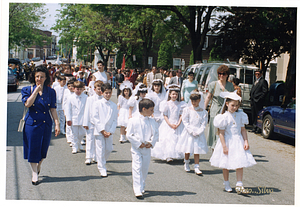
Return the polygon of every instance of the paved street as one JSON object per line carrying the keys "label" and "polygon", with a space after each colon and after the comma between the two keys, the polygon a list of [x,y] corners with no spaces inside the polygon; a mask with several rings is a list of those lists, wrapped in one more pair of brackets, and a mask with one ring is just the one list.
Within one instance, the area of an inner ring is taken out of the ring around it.
{"label": "paved street", "polygon": [[[65,137],[61,135],[52,138],[47,159],[43,163],[40,176],[41,183],[37,186],[31,185],[31,170],[27,161],[23,159],[22,134],[17,132],[18,124],[23,112],[20,91],[22,84],[17,92],[7,94],[7,139],[6,162],[6,200],[44,200],[67,201],[103,201],[136,202],[183,203],[218,204],[257,204],[290,205],[294,204],[295,186],[295,145],[292,140],[282,137],[275,140],[269,140],[248,132],[250,150],[257,162],[255,166],[244,169],[244,177],[243,182],[245,187],[253,192],[246,196],[223,192],[223,170],[210,166],[211,151],[206,155],[200,156],[200,168],[203,172],[203,176],[196,176],[193,171],[186,173],[183,168],[183,161],[179,160],[169,163],[152,158],[146,183],[146,192],[144,200],[137,200],[133,194],[132,185],[130,143],[119,144],[118,140],[120,131],[118,127],[114,136],[114,149],[107,163],[108,178],[101,178],[95,163],[89,166],[85,166],[85,153],[71,154],[71,149],[67,143]],[[235,171],[230,171],[230,183],[233,188],[236,182]],[[114,91],[112,100],[116,102],[116,91]]]}

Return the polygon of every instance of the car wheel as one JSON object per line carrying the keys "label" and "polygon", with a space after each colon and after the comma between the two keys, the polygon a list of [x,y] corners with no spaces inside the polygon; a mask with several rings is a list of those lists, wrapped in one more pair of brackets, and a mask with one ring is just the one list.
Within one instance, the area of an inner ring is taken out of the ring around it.
{"label": "car wheel", "polygon": [[266,115],[263,120],[262,130],[262,134],[264,138],[269,138],[273,135],[274,131],[274,126],[272,117],[270,115]]}

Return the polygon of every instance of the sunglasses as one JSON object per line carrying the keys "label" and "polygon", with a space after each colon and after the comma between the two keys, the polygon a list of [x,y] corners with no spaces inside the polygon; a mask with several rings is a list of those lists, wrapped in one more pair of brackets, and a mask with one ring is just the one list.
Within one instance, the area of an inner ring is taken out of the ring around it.
{"label": "sunglasses", "polygon": [[227,74],[225,73],[218,73],[219,76],[223,75],[224,76]]}

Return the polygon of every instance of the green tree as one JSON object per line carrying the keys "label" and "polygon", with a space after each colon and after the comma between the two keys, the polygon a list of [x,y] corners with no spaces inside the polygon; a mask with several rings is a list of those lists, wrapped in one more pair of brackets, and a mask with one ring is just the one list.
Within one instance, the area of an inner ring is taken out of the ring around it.
{"label": "green tree", "polygon": [[48,38],[41,33],[38,29],[42,24],[44,17],[43,15],[48,11],[43,8],[46,4],[36,3],[10,3],[9,6],[9,49],[13,48],[16,46],[24,46],[22,47],[30,46],[34,44],[42,46],[45,40],[48,42],[52,38]]}
{"label": "green tree", "polygon": [[296,24],[297,8],[264,8],[246,7],[248,8],[240,7],[232,7],[232,15],[224,19],[226,23],[222,31],[224,39],[224,53],[236,54],[237,58],[243,57],[248,63],[255,63],[262,69],[265,74],[271,60],[279,56],[283,53],[288,52],[290,55],[290,59],[287,72],[283,105],[287,105],[292,96],[291,91],[295,91],[296,79]]}
{"label": "green tree", "polygon": [[158,53],[157,67],[161,67],[163,66],[167,68],[171,68],[173,64],[173,60],[172,56],[173,52],[173,48],[169,41],[163,41],[161,45],[160,46]]}
{"label": "green tree", "polygon": [[186,27],[188,31],[188,36],[192,46],[193,50],[193,58],[194,62],[201,60],[202,62],[202,49],[204,45],[207,33],[211,30],[210,23],[212,17],[214,17],[214,12],[219,11],[226,11],[227,8],[211,6],[149,6],[158,10],[159,12],[164,11],[172,11],[170,18],[182,23],[182,27]]}

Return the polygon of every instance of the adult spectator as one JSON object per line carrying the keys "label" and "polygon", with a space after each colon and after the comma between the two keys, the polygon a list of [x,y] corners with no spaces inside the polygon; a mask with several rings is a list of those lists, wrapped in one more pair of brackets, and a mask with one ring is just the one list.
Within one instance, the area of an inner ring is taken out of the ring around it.
{"label": "adult spectator", "polygon": [[144,73],[143,84],[146,84],[144,85],[148,86],[147,83],[147,76],[149,72],[149,69],[145,69]]}
{"label": "adult spectator", "polygon": [[95,81],[100,80],[104,83],[108,83],[111,84],[110,75],[110,74],[104,71],[104,65],[103,61],[99,60],[97,63],[98,71],[94,73],[93,73],[92,77],[92,81]]}
{"label": "adult spectator", "polygon": [[263,104],[268,91],[268,84],[266,80],[262,77],[262,70],[259,69],[255,71],[255,74],[256,80],[252,87],[250,92],[251,110],[252,119],[253,127],[252,132],[256,132],[255,133],[258,131],[257,122],[257,115],[259,111],[263,108]]}
{"label": "adult spectator", "polygon": [[164,71],[164,67],[160,67],[159,70],[159,72],[154,75],[154,79],[160,79],[163,81],[163,85],[165,81]]}
{"label": "adult spectator", "polygon": [[147,80],[146,78],[147,83],[147,87],[150,88],[152,87],[152,81],[156,78],[154,78],[157,71],[157,70],[156,66],[153,66],[152,69],[152,71],[147,74]]}
{"label": "adult spectator", "polygon": [[240,81],[239,79],[234,77],[232,81],[232,83],[234,87],[234,89],[239,96],[242,97],[241,88],[237,85],[239,85]]}
{"label": "adult spectator", "polygon": [[117,98],[119,96],[121,92],[119,88],[122,83],[124,80],[124,76],[121,72],[121,69],[119,69],[118,68],[117,73],[115,77],[116,81],[117,94]]}
{"label": "adult spectator", "polygon": [[133,86],[133,90],[135,87],[135,82],[138,76],[137,69],[133,69],[133,71],[129,79],[129,80],[132,84]]}
{"label": "adult spectator", "polygon": [[30,108],[24,118],[25,122],[23,133],[23,141],[24,159],[27,159],[30,164],[32,172],[32,184],[37,186],[38,182],[38,175],[41,169],[41,165],[43,161],[46,157],[48,149],[50,143],[52,127],[52,117],[55,123],[55,136],[57,136],[60,132],[59,122],[56,110],[56,95],[54,89],[47,86],[50,82],[50,78],[49,73],[46,67],[40,66],[32,73],[29,80],[33,85],[22,88],[21,95],[22,93],[22,101],[26,108]]}
{"label": "adult spectator", "polygon": [[180,86],[181,89],[181,87],[183,82],[183,78],[181,77],[182,75],[182,71],[180,70],[178,70],[175,77],[171,78],[169,84],[171,85],[172,84],[176,84]]}
{"label": "adult spectator", "polygon": [[193,72],[189,72],[188,75],[188,79],[184,80],[182,84],[181,93],[181,100],[186,102],[187,103],[188,103],[190,99],[190,95],[193,90],[197,89],[198,85],[198,83],[195,79],[194,81],[194,74]]}
{"label": "adult spectator", "polygon": [[231,92],[235,91],[232,83],[228,81],[228,76],[229,78],[230,72],[228,66],[224,65],[220,65],[217,70],[218,76],[218,80],[216,81],[211,82],[208,86],[208,90],[206,98],[204,104],[204,106],[206,109],[209,103],[210,105],[209,113],[210,117],[209,126],[209,130],[207,138],[207,145],[213,149],[214,149],[217,140],[216,139],[215,128],[213,124],[214,118],[216,115],[220,113],[222,106],[224,102],[224,98],[220,97],[220,93],[226,91]]}
{"label": "adult spectator", "polygon": [[165,80],[165,85],[164,85],[165,87],[166,89],[169,84],[171,79],[172,78],[176,76],[176,72],[174,71],[169,71],[165,74],[167,74],[167,76]]}

